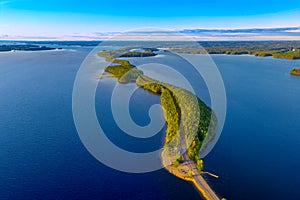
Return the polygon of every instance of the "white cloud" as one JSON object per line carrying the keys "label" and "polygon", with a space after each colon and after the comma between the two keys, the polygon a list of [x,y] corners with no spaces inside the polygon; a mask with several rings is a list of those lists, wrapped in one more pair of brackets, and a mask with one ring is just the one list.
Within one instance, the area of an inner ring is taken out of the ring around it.
{"label": "white cloud", "polygon": [[0,34],[0,40],[43,40],[104,40],[108,39],[115,40],[191,40],[189,39],[198,40],[300,40],[300,27],[292,27],[288,28],[244,29],[199,29],[183,30],[179,32],[171,31],[161,31],[161,32],[153,30],[149,31],[150,30],[142,30],[125,33],[117,32],[105,32],[83,33],[78,33],[58,35],[49,36],[47,35],[23,35],[23,36],[4,33]]}

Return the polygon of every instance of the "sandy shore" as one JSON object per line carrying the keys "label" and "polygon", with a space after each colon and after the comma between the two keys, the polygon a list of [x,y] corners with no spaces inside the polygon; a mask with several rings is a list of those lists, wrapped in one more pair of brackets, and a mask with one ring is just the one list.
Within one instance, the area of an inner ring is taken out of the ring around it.
{"label": "sandy shore", "polygon": [[[197,189],[201,194],[204,199],[209,200],[218,200],[220,199],[210,187],[202,176],[197,170],[195,167],[193,162],[186,157],[188,156],[183,156],[183,163],[176,167],[172,164],[174,161],[176,159],[169,155],[167,155],[166,149],[164,149],[161,154],[162,163],[165,169],[171,173],[172,174],[184,180],[191,182]],[[188,173],[190,171],[191,171],[193,175],[191,176],[190,177]]]}

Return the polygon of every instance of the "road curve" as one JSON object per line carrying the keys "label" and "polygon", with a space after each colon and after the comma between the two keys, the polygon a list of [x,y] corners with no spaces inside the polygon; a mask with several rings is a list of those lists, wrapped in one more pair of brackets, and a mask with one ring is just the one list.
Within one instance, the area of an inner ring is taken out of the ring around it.
{"label": "road curve", "polygon": [[188,156],[186,147],[185,142],[182,125],[181,123],[180,128],[180,133],[181,149],[183,154],[182,154],[184,161],[188,163],[192,171],[193,175],[193,179],[192,179],[195,186],[201,193],[203,197],[207,200],[218,200],[220,199],[216,194],[211,188],[206,181],[202,176],[198,170],[197,170],[195,165],[193,161],[192,162]]}

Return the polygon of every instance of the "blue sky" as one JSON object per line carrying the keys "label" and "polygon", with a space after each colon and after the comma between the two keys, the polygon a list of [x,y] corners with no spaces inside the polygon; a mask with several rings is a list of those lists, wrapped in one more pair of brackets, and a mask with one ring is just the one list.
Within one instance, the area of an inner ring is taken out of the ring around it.
{"label": "blue sky", "polygon": [[275,0],[271,1],[255,0],[250,1],[232,0],[214,1],[190,0],[180,1],[174,0],[170,1],[158,0],[145,1],[139,0],[116,0],[112,1],[92,0],[79,1],[71,0],[0,0],[0,39],[5,36],[8,37],[16,36],[21,37],[53,37],[57,38],[75,35],[84,35],[89,36],[101,32],[121,32],[133,29],[147,27],[153,27],[173,29],[177,30],[188,29],[229,29],[252,28],[289,27],[300,27],[300,0],[279,1]]}

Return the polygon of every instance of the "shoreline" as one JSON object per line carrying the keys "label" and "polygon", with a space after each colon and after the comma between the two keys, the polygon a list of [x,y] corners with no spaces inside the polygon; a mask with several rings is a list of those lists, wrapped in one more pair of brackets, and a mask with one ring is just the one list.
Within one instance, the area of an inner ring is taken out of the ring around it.
{"label": "shoreline", "polygon": [[296,76],[300,76],[300,68],[294,68],[292,69],[288,72],[292,75]]}
{"label": "shoreline", "polygon": [[[189,120],[196,120],[199,113],[193,109],[190,105],[195,105],[196,104],[202,106],[202,111],[204,115],[211,112],[209,108],[199,99],[194,99],[190,92],[180,88],[167,84],[158,81],[146,76],[144,76],[142,70],[132,70],[137,68],[126,60],[116,60],[111,54],[115,54],[118,52],[113,52],[101,51],[98,55],[106,58],[106,60],[118,64],[116,65],[110,65],[105,68],[105,71],[113,75],[117,78],[119,83],[129,83],[134,79],[137,85],[145,90],[156,94],[160,94],[160,102],[162,107],[168,110],[167,114],[164,111],[164,117],[167,124],[168,124],[166,132],[166,139],[165,144],[169,143],[173,136],[177,135],[180,129],[180,140],[169,147],[164,149],[161,153],[161,159],[163,167],[176,176],[186,181],[192,182],[199,192],[202,197],[207,200],[218,200],[220,199],[210,187],[201,175],[203,166],[203,162],[200,158],[197,152],[199,151],[198,146],[201,144],[198,137],[192,138],[193,144],[192,148],[188,152],[185,143],[185,139],[182,132],[184,131],[181,123],[178,128],[179,122],[175,120],[180,118],[178,113],[178,109],[184,107],[185,114],[189,113]],[[173,92],[183,95],[182,96],[181,100],[175,99]],[[188,127],[186,121],[184,121],[183,126]],[[183,152],[183,154],[178,157],[178,153]],[[172,91],[167,87],[171,87],[174,91]],[[177,101],[182,102],[179,106]],[[175,119],[169,115],[176,116]],[[201,125],[205,128],[205,123]],[[196,125],[198,130],[200,125]],[[172,129],[168,129],[170,125]],[[192,155],[193,159],[189,159]],[[214,119],[209,119],[210,121]]]}
{"label": "shoreline", "polygon": [[60,51],[64,51],[68,49],[58,48],[53,48],[55,49],[51,49],[35,50],[14,50],[0,51],[0,54],[4,54],[7,53],[5,54],[14,53],[21,53],[26,52],[26,53],[41,52],[47,52]]}
{"label": "shoreline", "polygon": [[[165,170],[169,171],[168,172],[181,179],[189,182],[193,184],[193,185],[198,191],[203,198],[207,200],[220,200],[220,199],[211,188],[202,176],[201,173],[195,174],[191,177],[190,177],[186,174],[181,171],[182,169],[178,167],[172,166],[172,164],[168,158],[167,157],[169,156],[166,155],[166,151],[165,147],[162,151],[160,157],[161,155],[162,164]],[[192,166],[187,165],[188,160],[184,160],[186,161],[180,165],[188,166],[186,167],[189,168]],[[201,182],[202,182],[202,187],[196,180],[194,177],[195,177],[196,175]]]}

